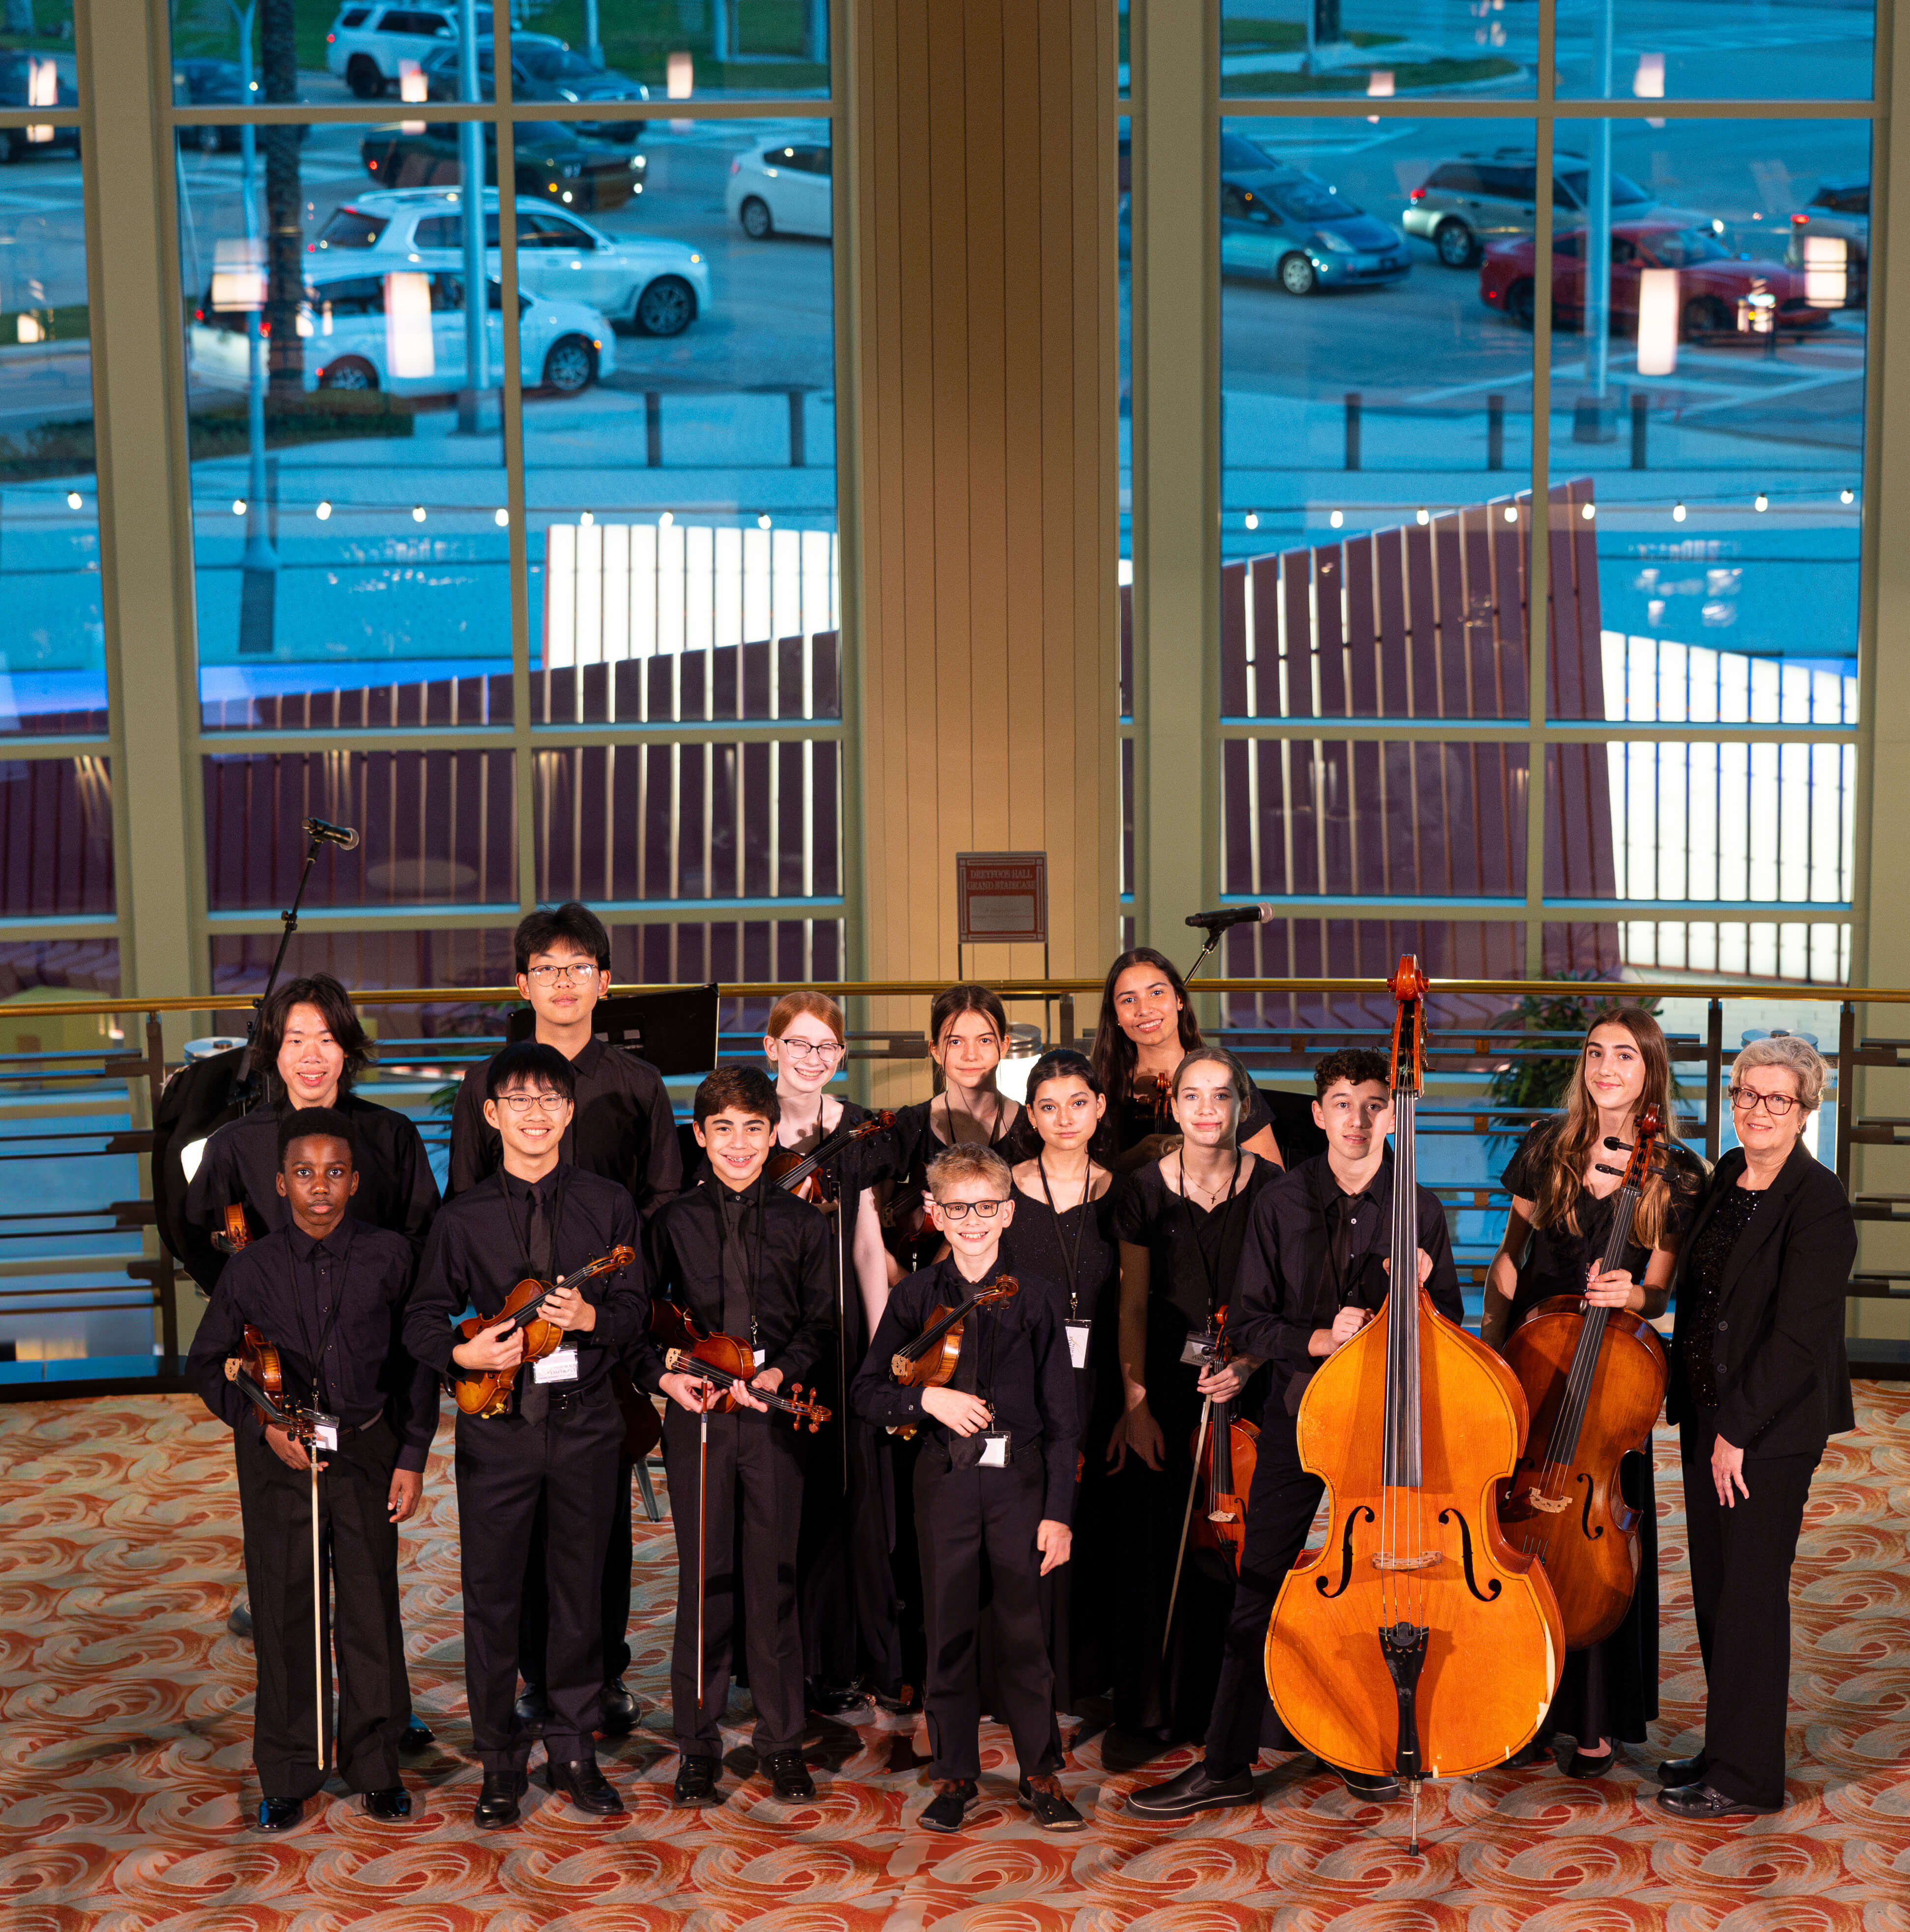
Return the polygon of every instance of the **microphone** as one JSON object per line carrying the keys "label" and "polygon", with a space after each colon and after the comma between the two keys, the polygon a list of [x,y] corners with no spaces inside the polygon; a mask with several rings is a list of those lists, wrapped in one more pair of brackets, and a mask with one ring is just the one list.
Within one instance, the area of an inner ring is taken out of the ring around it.
{"label": "microphone", "polygon": [[1214,934],[1240,924],[1270,922],[1279,916],[1278,908],[1273,903],[1263,902],[1228,908],[1188,916],[1185,922],[1189,926],[1203,928]]}
{"label": "microphone", "polygon": [[332,843],[346,850],[355,849],[360,844],[360,835],[355,829],[337,826],[315,818],[307,818],[303,822],[303,829],[307,836],[313,840]]}

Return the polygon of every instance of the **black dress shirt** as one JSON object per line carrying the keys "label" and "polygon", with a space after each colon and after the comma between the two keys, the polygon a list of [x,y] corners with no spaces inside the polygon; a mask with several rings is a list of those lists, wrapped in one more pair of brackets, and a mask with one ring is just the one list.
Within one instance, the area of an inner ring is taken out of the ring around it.
{"label": "black dress shirt", "polygon": [[[1055,1310],[1065,1298],[1057,1285],[1030,1275],[1017,1275],[1021,1292],[1003,1303],[977,1310],[965,1318],[954,1388],[976,1395],[991,1406],[997,1428],[1008,1431],[1016,1460],[1039,1444],[1045,1468],[1045,1519],[1069,1523],[1073,1503],[1079,1425],[1068,1346]],[[936,1306],[957,1306],[976,1293],[951,1257],[910,1276],[893,1289],[871,1347],[852,1383],[851,1402],[858,1414],[880,1426],[916,1425],[946,1445],[963,1440],[924,1409],[922,1390],[898,1385],[890,1371],[891,1358],[928,1326]]]}
{"label": "black dress shirt", "polygon": [[[458,1339],[452,1324],[469,1312],[495,1316],[519,1281],[529,1276],[551,1280],[551,1269],[568,1275],[620,1244],[638,1250],[630,1268],[592,1277],[579,1291],[596,1311],[596,1326],[566,1337],[579,1348],[577,1388],[588,1387],[608,1374],[616,1357],[645,1327],[648,1304],[636,1211],[627,1191],[610,1181],[579,1168],[560,1167],[547,1178],[551,1249],[549,1261],[530,1252],[534,1227],[529,1184],[498,1171],[443,1204],[432,1228],[405,1328],[405,1342],[420,1360],[446,1374]],[[532,1372],[527,1366],[517,1378],[520,1403]]]}
{"label": "black dress shirt", "polygon": [[383,1413],[400,1441],[397,1468],[422,1472],[439,1416],[437,1378],[403,1345],[403,1328],[415,1263],[415,1250],[402,1237],[347,1215],[320,1242],[289,1222],[234,1255],[216,1286],[191,1346],[185,1376],[216,1416],[236,1428],[256,1411],[223,1373],[226,1358],[240,1352],[248,1322],[277,1347],[288,1378],[288,1394],[307,1398],[349,1429],[364,1428]]}
{"label": "black dress shirt", "polygon": [[1075,1372],[1078,1430],[1085,1437],[1107,1372],[1117,1360],[1119,1304],[1119,1243],[1116,1228],[1122,1179],[1117,1176],[1100,1197],[1056,1214],[1045,1196],[1016,1189],[1014,1218],[1001,1243],[1000,1266],[1030,1287],[1051,1288],[1057,1322],[1081,1321],[1090,1324],[1088,1363]]}
{"label": "black dress shirt", "polygon": [[[1360,1193],[1348,1196],[1324,1155],[1301,1163],[1262,1192],[1255,1204],[1235,1280],[1228,1329],[1240,1349],[1271,1365],[1273,1381],[1268,1403],[1296,1414],[1300,1396],[1320,1363],[1309,1346],[1315,1330],[1330,1328],[1340,1308],[1354,1304],[1375,1312],[1384,1302],[1390,1279],[1383,1264],[1390,1257],[1394,1162],[1390,1144],[1375,1175]],[[1437,1311],[1456,1324],[1463,1321],[1464,1306],[1444,1210],[1431,1190],[1417,1188],[1417,1242],[1433,1262],[1426,1290]]]}
{"label": "black dress shirt", "polygon": [[[713,1178],[664,1205],[646,1229],[655,1294],[676,1300],[707,1329],[748,1342],[761,1353],[763,1368],[781,1368],[784,1386],[794,1381],[812,1387],[826,1364],[832,1373],[835,1343],[835,1282],[829,1219],[761,1178],[740,1192]],[[625,1362],[640,1388],[658,1394],[665,1367],[661,1352],[646,1333],[626,1352]]]}
{"label": "black dress shirt", "polygon": [[[418,1130],[406,1115],[346,1092],[335,1103],[349,1122],[359,1180],[349,1210],[357,1220],[399,1233],[421,1249],[440,1196]],[[279,1123],[289,1109],[283,1103],[261,1106],[222,1126],[208,1138],[187,1198],[186,1216],[208,1233],[220,1230],[226,1207],[241,1203],[266,1230],[274,1230],[289,1224],[289,1204],[277,1190]]]}
{"label": "black dress shirt", "polygon": [[[571,1062],[576,1082],[574,1116],[561,1143],[559,1161],[616,1182],[628,1191],[646,1223],[661,1203],[676,1195],[682,1184],[682,1160],[673,1113],[661,1078],[648,1061],[593,1036]],[[457,1092],[452,1117],[448,1196],[460,1196],[500,1167],[502,1138],[484,1118],[486,1064],[468,1069]]]}

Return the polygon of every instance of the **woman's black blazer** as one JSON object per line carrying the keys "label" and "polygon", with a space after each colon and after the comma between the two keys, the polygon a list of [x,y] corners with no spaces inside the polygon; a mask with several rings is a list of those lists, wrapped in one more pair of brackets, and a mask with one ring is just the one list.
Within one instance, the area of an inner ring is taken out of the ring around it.
{"label": "woman's black blazer", "polygon": [[[1849,1202],[1835,1174],[1816,1161],[1799,1142],[1729,1254],[1719,1299],[1714,1371],[1721,1400],[1715,1422],[1718,1435],[1753,1458],[1821,1453],[1829,1436],[1855,1426],[1844,1337],[1846,1287],[1857,1250],[1857,1232]],[[1684,1378],[1685,1347],[1696,1327],[1684,1277],[1699,1238],[1723,1192],[1734,1187],[1746,1164],[1742,1149],[1732,1149],[1720,1159],[1684,1241],[1678,1280],[1667,1408],[1672,1422],[1696,1418],[1697,1410]]]}

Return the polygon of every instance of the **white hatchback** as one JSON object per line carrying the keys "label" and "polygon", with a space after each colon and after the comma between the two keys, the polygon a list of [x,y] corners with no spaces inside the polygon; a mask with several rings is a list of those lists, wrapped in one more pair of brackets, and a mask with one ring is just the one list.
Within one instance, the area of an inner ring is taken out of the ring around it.
{"label": "white hatchback", "polygon": [[[616,238],[535,197],[519,196],[517,202],[517,266],[520,287],[547,300],[579,300],[648,335],[675,336],[709,310],[709,266],[701,253],[677,242],[646,237]],[[322,260],[456,267],[462,263],[463,217],[460,194],[455,189],[421,188],[369,191],[340,206],[307,250]],[[493,273],[498,269],[499,203],[496,190],[487,189],[483,198],[488,259]]]}
{"label": "white hatchback", "polygon": [[779,233],[829,238],[832,234],[832,151],[829,146],[771,142],[733,157],[726,200],[727,212],[752,239],[766,239]]}

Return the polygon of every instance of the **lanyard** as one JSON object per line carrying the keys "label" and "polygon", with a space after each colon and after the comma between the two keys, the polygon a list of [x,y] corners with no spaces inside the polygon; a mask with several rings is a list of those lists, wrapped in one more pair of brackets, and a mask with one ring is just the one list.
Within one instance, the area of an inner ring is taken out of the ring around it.
{"label": "lanyard", "polygon": [[1056,1209],[1042,1153],[1038,1152],[1035,1159],[1048,1208],[1053,1217],[1057,1245],[1063,1262],[1069,1290],[1069,1319],[1074,1320],[1078,1316],[1078,1260],[1090,1206],[1093,1163],[1091,1158],[1084,1178],[1081,1218],[1070,1251],[1063,1229],[1062,1214]]}
{"label": "lanyard", "polygon": [[[1188,1192],[1183,1154],[1180,1156],[1181,1188],[1180,1198],[1190,1239],[1200,1263],[1207,1289],[1210,1323],[1217,1307],[1220,1294],[1213,1262],[1202,1238],[1200,1225],[1195,1219],[1192,1204]],[[1210,1215],[1209,1227],[1219,1226],[1219,1244],[1224,1252],[1227,1222],[1240,1184],[1242,1163],[1237,1150],[1227,1194]]]}

